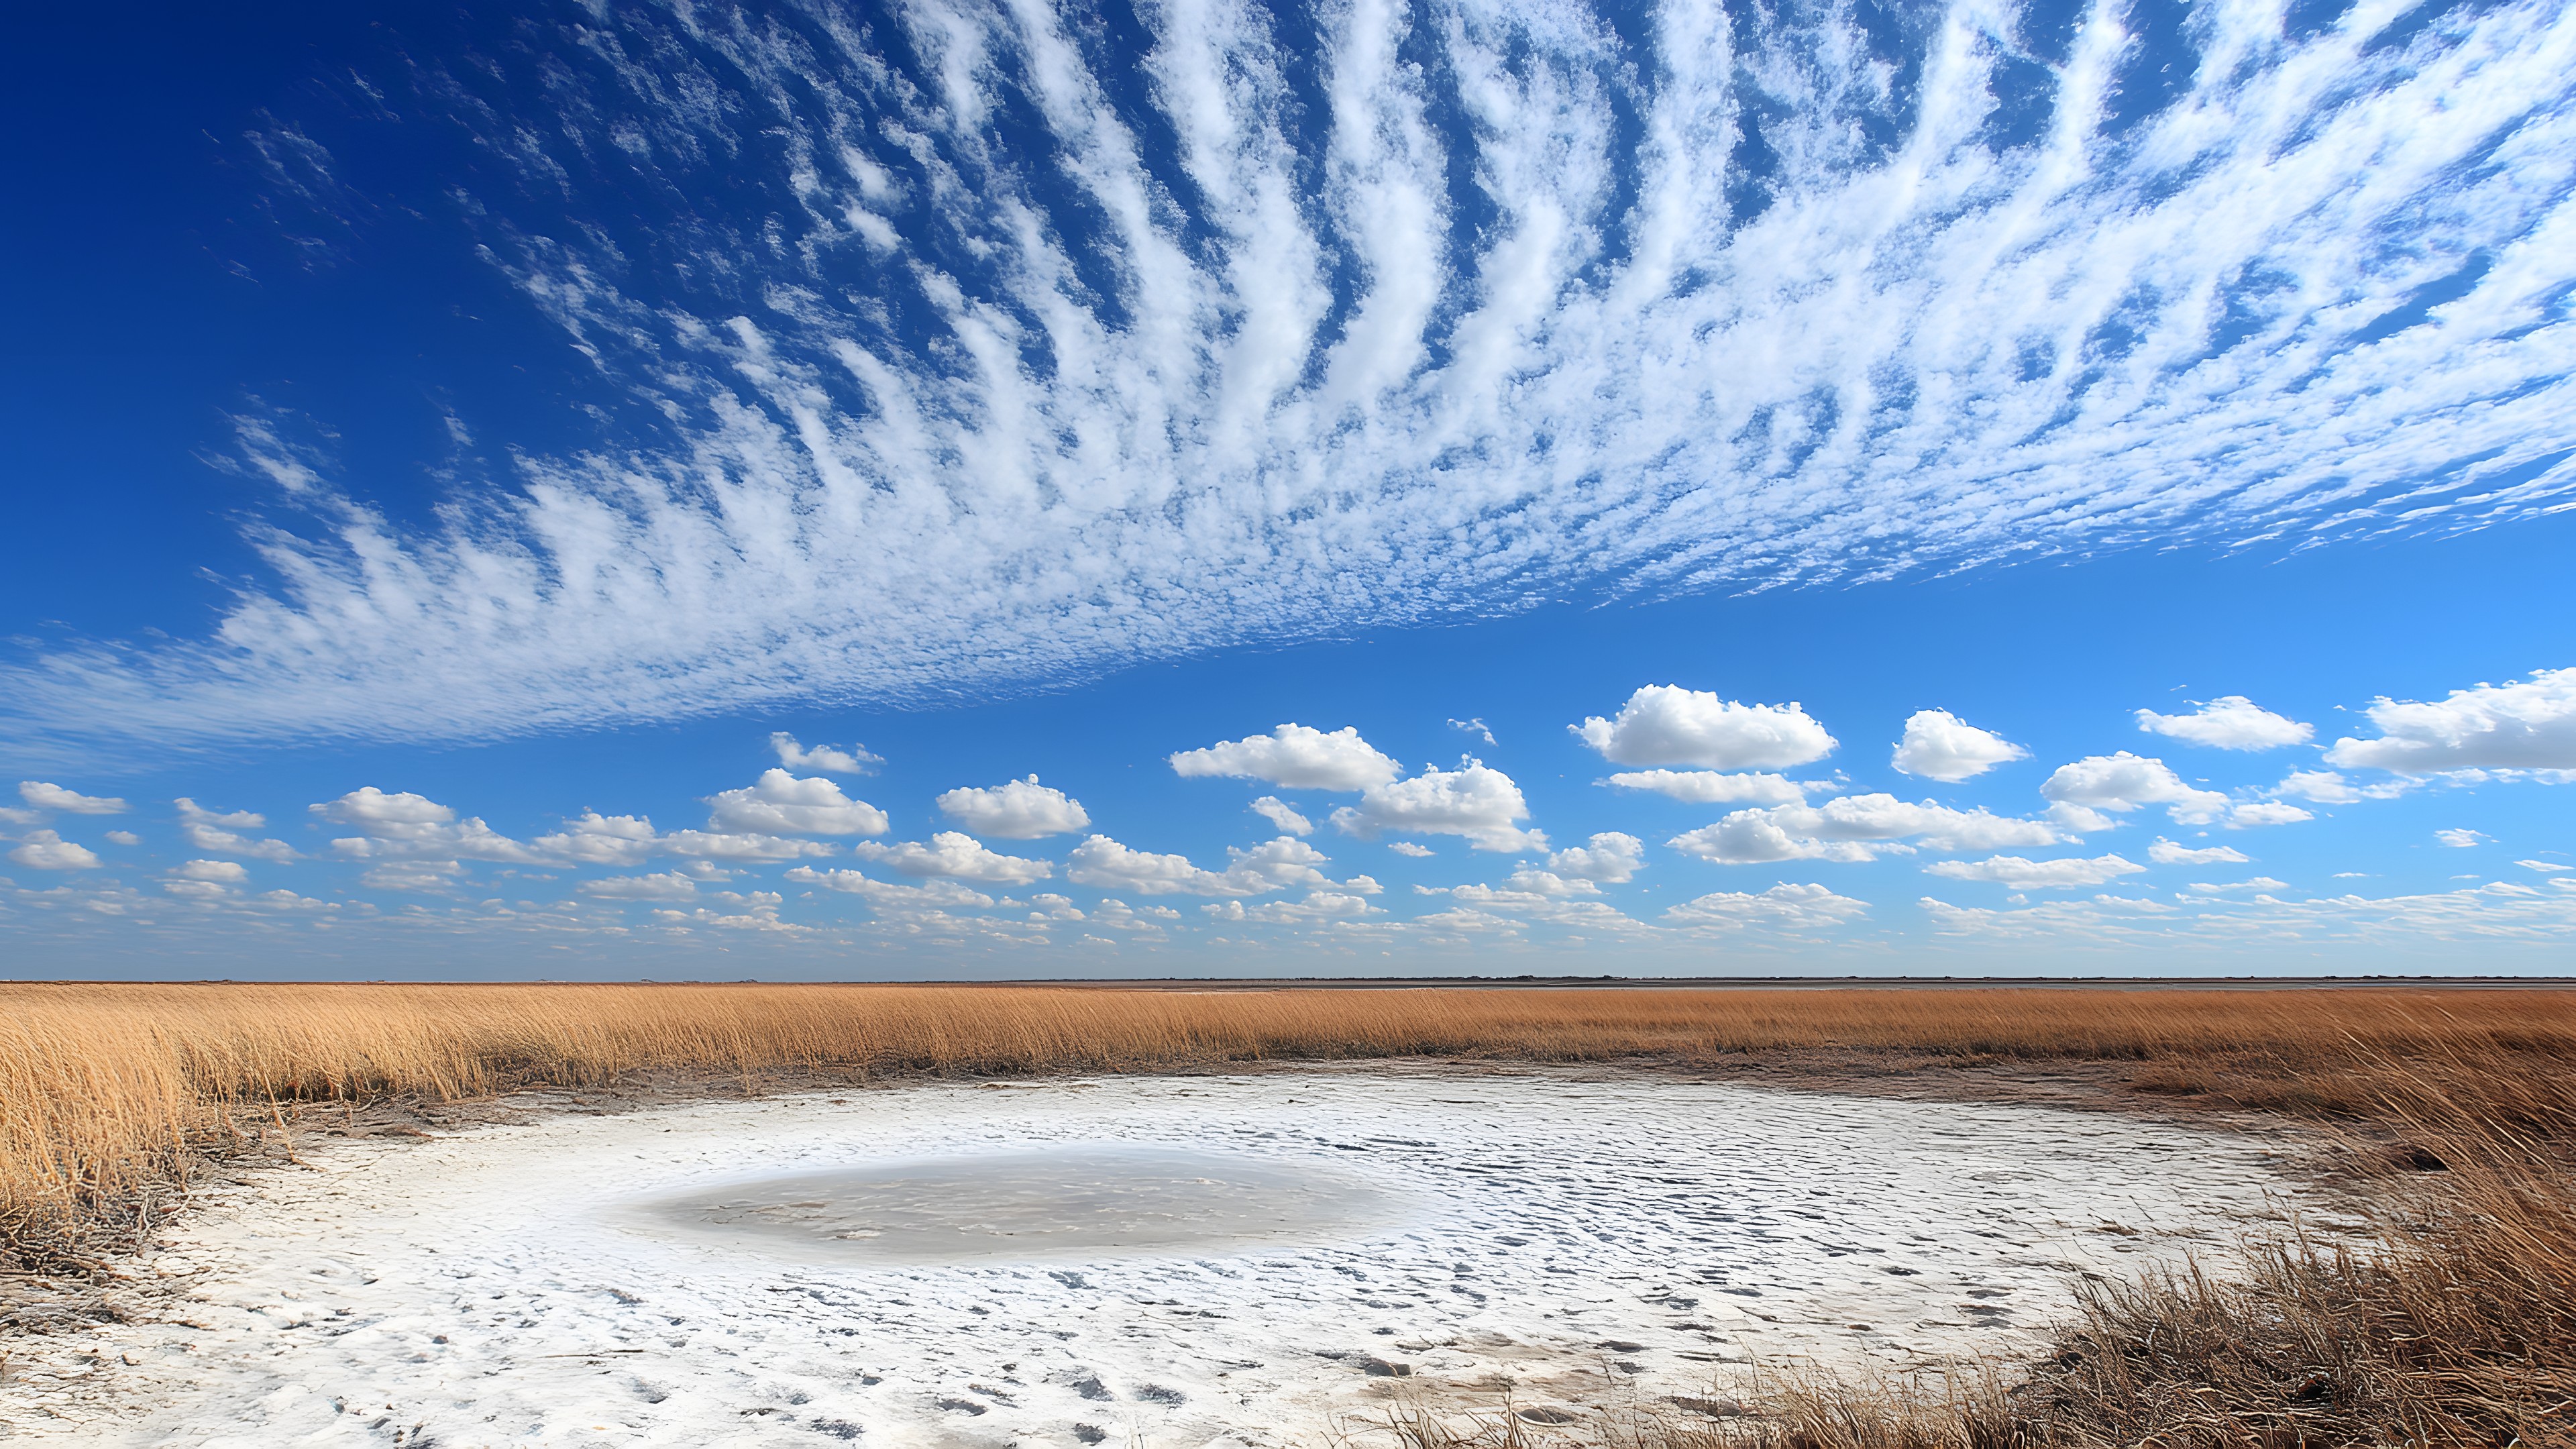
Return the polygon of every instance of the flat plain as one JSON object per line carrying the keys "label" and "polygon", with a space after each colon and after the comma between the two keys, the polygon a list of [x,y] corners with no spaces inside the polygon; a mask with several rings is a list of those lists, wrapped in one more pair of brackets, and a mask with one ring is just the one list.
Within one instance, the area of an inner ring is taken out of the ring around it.
{"label": "flat plain", "polygon": [[1750,1444],[2563,1442],[2575,1295],[2566,1167],[2576,1000],[2559,990],[1241,989],[205,985],[0,988],[13,1428],[64,1442],[1058,1443]]}

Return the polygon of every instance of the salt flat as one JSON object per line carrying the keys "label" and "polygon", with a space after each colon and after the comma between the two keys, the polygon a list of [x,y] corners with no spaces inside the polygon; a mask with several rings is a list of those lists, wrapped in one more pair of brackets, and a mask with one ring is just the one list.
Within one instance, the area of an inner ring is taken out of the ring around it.
{"label": "salt flat", "polygon": [[2104,1114],[1847,1097],[1624,1073],[1458,1068],[911,1085],[529,1120],[422,1141],[307,1144],[306,1164],[211,1196],[148,1266],[186,1285],[177,1317],[30,1342],[13,1365],[7,1412],[26,1441],[96,1444],[512,1444],[1291,1445],[1359,1424],[1400,1393],[1492,1407],[1504,1383],[1536,1415],[1635,1395],[1714,1399],[1742,1391],[1752,1360],[1852,1368],[2030,1346],[2076,1272],[2125,1272],[2283,1210],[2296,1194],[2263,1141]]}

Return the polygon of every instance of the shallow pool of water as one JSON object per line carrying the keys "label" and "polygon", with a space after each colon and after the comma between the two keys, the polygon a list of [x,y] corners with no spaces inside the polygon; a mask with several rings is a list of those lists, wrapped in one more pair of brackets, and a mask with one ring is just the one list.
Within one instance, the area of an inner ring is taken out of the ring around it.
{"label": "shallow pool of water", "polygon": [[843,1170],[775,1176],[649,1199],[637,1205],[636,1225],[806,1259],[907,1264],[1109,1256],[1293,1241],[1386,1220],[1397,1206],[1386,1192],[1318,1164],[1268,1162],[1218,1153],[1100,1144],[945,1157]]}

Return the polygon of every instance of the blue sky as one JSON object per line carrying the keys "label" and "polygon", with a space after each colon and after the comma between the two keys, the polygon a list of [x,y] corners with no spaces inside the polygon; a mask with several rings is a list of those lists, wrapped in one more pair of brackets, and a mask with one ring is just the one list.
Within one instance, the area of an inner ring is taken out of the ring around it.
{"label": "blue sky", "polygon": [[0,967],[13,974],[830,977],[1408,973],[2565,971],[2576,921],[2576,588],[2566,567],[2576,475],[2576,22],[2556,6],[1937,7],[594,7],[37,21],[2,104],[36,145],[8,158],[7,328],[0,750],[19,789],[0,818]]}

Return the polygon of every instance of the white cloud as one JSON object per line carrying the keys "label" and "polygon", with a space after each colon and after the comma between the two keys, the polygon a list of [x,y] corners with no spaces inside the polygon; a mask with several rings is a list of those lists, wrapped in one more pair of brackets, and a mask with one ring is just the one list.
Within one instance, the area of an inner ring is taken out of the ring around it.
{"label": "white cloud", "polygon": [[33,825],[43,818],[40,812],[12,807],[0,807],[0,825]]}
{"label": "white cloud", "polygon": [[162,889],[172,896],[208,904],[229,900],[235,895],[231,887],[223,883],[180,877],[165,879],[162,883]]}
{"label": "white cloud", "polygon": [[2243,881],[2222,883],[2194,883],[2188,889],[2194,893],[2212,895],[2241,891],[2266,893],[2287,889],[2287,883],[2276,878],[2265,876],[2256,876]]}
{"label": "white cloud", "polygon": [[41,810],[90,815],[122,813],[129,808],[123,798],[90,796],[47,782],[26,780],[18,783],[19,794],[29,804]]}
{"label": "white cloud", "polygon": [[2169,950],[2203,946],[2275,950],[2290,942],[2440,949],[2456,958],[2457,948],[2471,944],[2483,952],[2516,945],[2556,951],[2576,928],[2576,879],[2554,878],[2546,889],[2503,882],[2434,894],[2386,898],[2347,896],[2288,901],[2263,891],[2249,902],[2210,898],[2227,887],[2211,886],[2203,897],[2176,902],[2108,895],[2081,902],[2050,902],[2019,909],[1966,909],[1926,897],[1921,902],[1940,934],[2033,942]]}
{"label": "white cloud", "polygon": [[265,815],[249,811],[216,812],[201,808],[192,798],[180,797],[173,802],[182,823],[237,830],[259,829],[266,825]]}
{"label": "white cloud", "polygon": [[2066,858],[2038,861],[2016,856],[1998,855],[1979,862],[1940,861],[1925,868],[1928,874],[1954,879],[1991,882],[2019,890],[2097,887],[2121,876],[2143,872],[2146,868],[2114,853],[2095,858]]}
{"label": "white cloud", "polygon": [[234,832],[200,824],[184,823],[179,827],[182,838],[190,848],[212,854],[232,855],[284,863],[296,859],[296,852],[286,842],[272,838],[256,839]]}
{"label": "white cloud", "polygon": [[1384,912],[1359,895],[1313,889],[1302,900],[1266,902],[1249,908],[1237,899],[1201,906],[1202,911],[1218,921],[1297,925],[1356,920]]}
{"label": "white cloud", "polygon": [[2225,824],[2227,829],[2241,829],[2303,822],[2314,818],[2312,812],[2280,802],[2255,801],[2236,803],[2230,807]]}
{"label": "white cloud", "polygon": [[975,834],[1006,839],[1031,839],[1074,832],[1091,824],[1085,808],[1059,790],[1042,786],[1035,774],[994,787],[953,789],[936,796],[935,805]]}
{"label": "white cloud", "polygon": [[1732,773],[1657,769],[1613,773],[1603,782],[1619,788],[1652,791],[1686,803],[1705,804],[1739,803],[1780,804],[1804,802],[1805,787],[1776,773]]}
{"label": "white cloud", "polygon": [[1229,849],[1229,868],[1221,873],[1197,867],[1182,855],[1136,851],[1110,838],[1095,834],[1076,847],[1069,857],[1067,876],[1073,883],[1145,894],[1180,894],[1233,897],[1257,895],[1295,885],[1334,886],[1364,894],[1377,893],[1377,883],[1363,876],[1348,882],[1333,882],[1318,869],[1330,858],[1303,841],[1285,835],[1251,849]]}
{"label": "white cloud", "polygon": [[1553,853],[1548,860],[1548,869],[1558,875],[1587,882],[1622,883],[1629,881],[1644,864],[1644,843],[1634,836],[1619,832],[1603,832],[1592,835],[1586,846],[1570,848]]}
{"label": "white cloud", "polygon": [[2403,777],[2357,787],[2341,774],[2333,771],[2297,771],[2287,775],[2272,793],[2328,804],[2354,803],[2365,800],[2395,798],[2414,788],[2418,782]]}
{"label": "white cloud", "polygon": [[2190,848],[2159,837],[2147,850],[2151,861],[2157,864],[2181,864],[2200,865],[2225,863],[2234,864],[2250,863],[2251,858],[2234,848],[2223,846]]}
{"label": "white cloud", "polygon": [[451,891],[466,876],[465,868],[460,862],[452,860],[401,860],[379,865],[363,873],[360,878],[362,884],[371,888],[409,893],[440,894]]}
{"label": "white cloud", "polygon": [[906,842],[890,846],[871,842],[853,846],[854,853],[908,875],[942,877],[1018,886],[1051,877],[1054,868],[1050,862],[995,853],[967,834],[952,831],[936,833],[928,844]]}
{"label": "white cloud", "polygon": [[1782,882],[1760,893],[1721,892],[1705,895],[1666,910],[1664,920],[1678,926],[1730,930],[1758,928],[1805,932],[1834,928],[1867,912],[1867,903],[1838,895],[1825,886]]}
{"label": "white cloud", "polygon": [[577,892],[597,898],[615,900],[678,900],[693,897],[697,891],[697,882],[675,871],[638,876],[610,877],[583,881],[576,886]]}
{"label": "white cloud", "polygon": [[24,842],[10,852],[8,858],[19,865],[42,870],[77,870],[95,868],[101,863],[96,854],[75,842],[66,841],[54,830],[36,830],[24,837]]}
{"label": "white cloud", "polygon": [[2372,739],[2344,737],[2326,752],[2326,762],[2340,768],[2376,768],[2410,776],[2465,769],[2526,769],[2544,771],[2576,771],[2576,668],[2536,671],[2528,679],[2497,686],[2482,683],[2435,702],[2400,702],[2382,698],[2365,712],[2381,735]]}
{"label": "white cloud", "polygon": [[830,855],[833,847],[819,842],[752,833],[709,832],[682,830],[654,837],[652,843],[657,851],[698,859],[737,862],[771,862]]}
{"label": "white cloud", "polygon": [[1073,849],[1068,860],[1068,879],[1078,884],[1145,894],[1240,895],[1258,894],[1273,888],[1265,879],[1240,880],[1195,866],[1183,855],[1137,851],[1105,836],[1094,834]]}
{"label": "white cloud", "polygon": [[182,796],[174,802],[179,815],[181,836],[190,848],[208,853],[285,862],[295,859],[297,854],[286,842],[275,839],[253,839],[237,831],[265,826],[265,816],[249,811],[218,813],[202,809],[191,799]]}
{"label": "white cloud", "polygon": [[1892,763],[1901,772],[1945,782],[1963,781],[2006,763],[2028,758],[2029,751],[1993,732],[1966,723],[1946,710],[1926,709],[1907,718],[1902,738],[1895,747]]}
{"label": "white cloud", "polygon": [[[479,816],[458,822],[454,810],[413,793],[387,793],[368,785],[332,801],[309,806],[310,812],[324,819],[357,827],[361,836],[333,839],[333,852],[352,859],[415,858],[475,859],[505,863],[541,863],[544,858],[536,849],[493,832]],[[200,842],[198,848],[216,848]]]}
{"label": "white cloud", "polygon": [[1432,849],[1419,843],[1401,840],[1388,842],[1386,848],[1398,854],[1414,858],[1431,858],[1435,853]]}
{"label": "white cloud", "polygon": [[1514,851],[1544,848],[1544,832],[1519,828],[1513,823],[1529,816],[1523,793],[1509,776],[1469,757],[1454,772],[1431,768],[1412,778],[1368,787],[1357,807],[1336,809],[1331,820],[1343,832],[1368,838],[1383,830],[1463,837],[1479,850]]}
{"label": "white cloud", "polygon": [[197,859],[184,862],[171,873],[174,878],[196,881],[229,884],[247,884],[249,877],[246,868],[237,862]]}
{"label": "white cloud", "polygon": [[2189,715],[2167,715],[2144,709],[2135,711],[2140,730],[2177,738],[2193,744],[2235,751],[2258,751],[2306,743],[2314,734],[2313,727],[2260,708],[2244,696],[2232,695],[2210,700]]}
{"label": "white cloud", "polygon": [[1959,811],[1928,801],[1912,805],[1887,794],[1866,794],[1833,800],[1821,806],[1788,806],[1740,810],[1707,827],[1678,836],[1668,842],[1673,848],[1720,864],[1764,863],[1804,858],[1860,863],[1884,851],[1911,849],[1900,842],[1919,837],[1923,844],[1942,851],[2059,844],[2068,837],[2049,822],[1995,816],[1985,810]]}
{"label": "white cloud", "polygon": [[[55,648],[0,675],[0,737],[114,728],[141,737],[455,737],[688,715],[768,701],[961,698],[1231,645],[1481,615],[1594,585],[1629,596],[1813,582],[2218,539],[2275,547],[2509,523],[2556,507],[2576,480],[2560,304],[2570,273],[2563,8],[2530,0],[2456,9],[2399,44],[2366,44],[2367,19],[2290,35],[2263,11],[2212,12],[2166,91],[2125,83],[2136,53],[2107,18],[2049,63],[2050,124],[2028,137],[1994,126],[2010,25],[1982,10],[1875,33],[1846,6],[1794,7],[1741,26],[1677,5],[1638,43],[1588,15],[1558,23],[1479,3],[1432,27],[1398,7],[1326,6],[1313,45],[1284,43],[1258,8],[1149,7],[1137,45],[1095,47],[1051,6],[950,7],[909,20],[940,80],[775,42],[731,8],[603,7],[586,66],[544,69],[547,45],[491,60],[507,77],[419,103],[481,145],[482,173],[420,178],[414,203],[457,184],[498,278],[659,424],[574,453],[493,438],[506,477],[417,526],[350,502],[264,418],[243,419],[244,463],[330,527],[256,529],[272,587],[245,591],[203,641]],[[745,194],[779,197],[752,232],[688,205],[719,171]],[[1761,167],[1731,109],[1752,84],[1771,88]],[[619,229],[540,224],[608,206],[643,208]],[[1332,104],[1312,106],[1292,68],[1325,56]],[[1191,184],[1176,188],[1138,130],[1166,138]],[[1456,212],[1451,178],[1472,176],[1475,217]],[[775,145],[735,146],[750,115]]]}
{"label": "white cloud", "polygon": [[2230,801],[2223,792],[2192,788],[2159,759],[2140,757],[2126,750],[2107,756],[2093,756],[2059,767],[2040,788],[2045,800],[2081,809],[2126,813],[2151,804],[2165,805],[2171,818],[2182,824],[2208,824],[2224,818]]}
{"label": "white cloud", "polygon": [[113,844],[123,847],[132,847],[141,845],[143,841],[141,836],[133,832],[124,830],[110,830],[104,833],[104,838]]}
{"label": "white cloud", "polygon": [[1314,825],[1308,817],[1274,796],[1265,795],[1251,802],[1249,809],[1271,823],[1277,829],[1288,834],[1303,836],[1313,833]]}
{"label": "white cloud", "polygon": [[722,792],[709,798],[711,825],[728,831],[794,835],[878,835],[888,829],[888,817],[874,805],[848,798],[835,782],[819,777],[797,778],[781,767],[765,770],[753,786]]}
{"label": "white cloud", "polygon": [[1220,776],[1257,779],[1285,787],[1339,791],[1362,790],[1394,780],[1400,773],[1399,763],[1364,742],[1355,726],[1328,732],[1295,723],[1282,723],[1267,736],[1258,735],[1170,755],[1169,762],[1176,773],[1185,777]]}
{"label": "white cloud", "polygon": [[858,896],[879,907],[914,910],[989,907],[995,904],[994,898],[952,881],[934,880],[919,886],[905,886],[874,880],[855,870],[839,869],[820,871],[799,865],[784,872],[785,881],[818,886]]}
{"label": "white cloud", "polygon": [[1447,723],[1453,728],[1476,736],[1489,746],[1498,744],[1485,720],[1481,716],[1464,720],[1453,718],[1448,719]]}
{"label": "white cloud", "polygon": [[1836,747],[1836,741],[1795,702],[1782,706],[1738,703],[1713,693],[1666,685],[1640,687],[1613,718],[1590,717],[1568,730],[1606,759],[1619,764],[1694,766],[1726,771],[1793,766],[1819,759]]}
{"label": "white cloud", "polygon": [[846,750],[831,745],[801,746],[791,733],[780,731],[770,735],[770,743],[782,766],[788,770],[807,769],[840,774],[863,775],[871,773],[884,763],[882,758],[855,743]]}
{"label": "white cloud", "polygon": [[2489,838],[2483,832],[2465,828],[2436,829],[2433,837],[2439,845],[2450,848],[2473,848]]}
{"label": "white cloud", "polygon": [[2576,868],[2562,863],[2544,861],[2536,859],[2524,859],[2513,862],[2518,866],[2538,872],[2547,873],[2565,872]]}
{"label": "white cloud", "polygon": [[659,837],[647,818],[631,816],[605,817],[594,810],[567,822],[563,830],[537,839],[533,844],[548,856],[572,863],[596,865],[631,865],[650,858]]}

